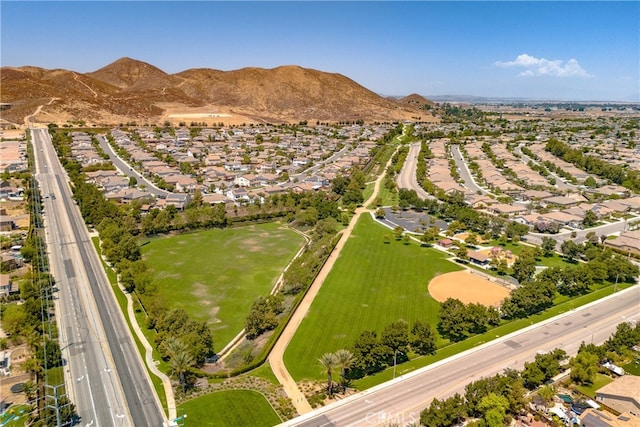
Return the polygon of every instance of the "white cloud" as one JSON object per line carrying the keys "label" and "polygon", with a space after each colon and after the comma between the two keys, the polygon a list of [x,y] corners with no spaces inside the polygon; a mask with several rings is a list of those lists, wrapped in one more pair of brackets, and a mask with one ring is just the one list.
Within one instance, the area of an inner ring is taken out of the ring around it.
{"label": "white cloud", "polygon": [[519,74],[522,76],[545,76],[568,77],[574,76],[587,78],[592,76],[585,71],[579,64],[578,61],[572,58],[567,61],[559,60],[550,60],[543,58],[536,58],[525,53],[520,55],[513,61],[502,62],[498,61],[494,64],[501,67],[515,67],[526,68]]}

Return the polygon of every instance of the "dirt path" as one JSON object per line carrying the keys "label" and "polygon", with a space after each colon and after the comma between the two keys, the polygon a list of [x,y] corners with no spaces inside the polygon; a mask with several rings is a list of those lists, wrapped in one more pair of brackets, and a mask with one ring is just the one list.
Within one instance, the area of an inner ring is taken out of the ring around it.
{"label": "dirt path", "polygon": [[51,104],[56,100],[59,98],[52,97],[48,103],[46,104],[39,105],[35,111],[35,112],[30,115],[26,116],[24,119],[24,124],[26,128],[33,127],[34,127],[34,122],[33,124],[34,119],[41,111],[43,107]]}
{"label": "dirt path", "polygon": [[81,81],[76,73],[73,73],[74,79],[79,83],[84,86],[93,94],[94,98],[98,98],[98,93],[97,93],[87,84]]}
{"label": "dirt path", "polygon": [[357,222],[362,214],[370,212],[366,207],[374,201],[377,196],[387,168],[391,163],[392,155],[375,182],[373,193],[356,211],[347,228],[343,231],[340,239],[314,281],[273,348],[268,359],[272,369],[278,380],[282,385],[286,393],[293,403],[299,415],[310,412],[312,408],[287,370],[283,360],[284,352],[307,313],[314,299],[335,263],[340,253],[351,234]]}

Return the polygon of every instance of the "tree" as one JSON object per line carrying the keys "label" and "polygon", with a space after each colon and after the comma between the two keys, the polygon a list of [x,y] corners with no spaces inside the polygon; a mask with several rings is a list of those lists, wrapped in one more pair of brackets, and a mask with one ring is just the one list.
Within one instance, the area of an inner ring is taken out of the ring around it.
{"label": "tree", "polygon": [[447,427],[458,424],[463,421],[467,414],[466,406],[463,398],[458,392],[455,395],[447,399],[441,401],[437,399],[433,399],[429,407],[422,411],[420,415],[420,424],[425,426],[434,427]]}
{"label": "tree", "polygon": [[596,181],[592,176],[589,176],[585,179],[584,184],[584,185],[590,188],[594,188],[597,186],[597,182]]}
{"label": "tree", "polygon": [[401,321],[394,322],[389,325],[382,331],[380,340],[382,345],[389,347],[394,352],[401,352],[406,354],[409,343],[409,328],[407,323],[401,320]]}
{"label": "tree", "polygon": [[194,359],[187,346],[178,338],[172,337],[163,342],[164,349],[168,354],[170,358],[169,361],[169,365],[172,373],[177,376],[183,392],[186,392],[187,385],[186,375],[191,369],[194,363]]}
{"label": "tree", "polygon": [[36,356],[39,361],[44,369],[50,369],[55,367],[62,366],[62,359],[61,350],[58,342],[46,338],[43,346],[39,346],[36,352]]}
{"label": "tree", "polygon": [[400,226],[396,226],[393,230],[395,239],[398,241],[401,240],[404,232],[404,229]]}
{"label": "tree", "polygon": [[23,385],[23,387],[22,391],[24,394],[28,403],[32,401],[36,398],[38,390],[38,385],[33,381],[26,381]]}
{"label": "tree", "polygon": [[354,357],[353,370],[353,374],[358,377],[377,372],[382,370],[388,365],[387,360],[392,350],[381,344],[375,331],[364,331],[359,335],[354,344],[353,351]]}
{"label": "tree", "polygon": [[585,228],[588,227],[595,226],[593,225],[597,224],[598,218],[594,211],[588,210],[587,210],[583,219],[582,224]]}
{"label": "tree", "polygon": [[472,246],[476,246],[478,243],[478,238],[477,234],[473,233],[470,233],[468,237],[466,238],[465,243]]}
{"label": "tree", "polygon": [[410,243],[411,239],[411,238],[408,234],[404,234],[402,238],[403,244],[408,245]]}
{"label": "tree", "polygon": [[318,361],[322,368],[324,373],[326,373],[328,382],[327,387],[327,392],[331,398],[333,390],[332,373],[333,370],[338,367],[338,360],[335,354],[331,353],[326,353],[318,359]]}
{"label": "tree", "polygon": [[548,237],[544,236],[546,237],[542,237],[542,243],[541,247],[544,252],[544,256],[547,257],[552,256],[555,250],[556,244],[556,242],[554,238]]}
{"label": "tree", "polygon": [[607,350],[622,353],[626,351],[635,345],[640,341],[640,322],[636,323],[636,327],[632,327],[628,322],[623,322],[617,325],[616,332],[606,341],[604,345]]}
{"label": "tree", "polygon": [[521,374],[523,379],[525,387],[532,390],[542,384],[545,380],[545,376],[540,368],[537,363],[533,362],[525,362],[524,369]]}
{"label": "tree", "polygon": [[485,425],[488,427],[504,427],[504,418],[509,405],[508,400],[504,397],[495,393],[491,393],[481,399],[478,407],[484,414]]}
{"label": "tree", "polygon": [[571,372],[570,376],[572,381],[581,385],[592,384],[595,379],[597,371],[599,359],[597,355],[584,351],[583,351],[578,353],[575,357],[570,360],[569,364],[571,368]]}
{"label": "tree", "polygon": [[545,353],[540,353],[536,354],[534,362],[525,363],[525,368],[522,372],[522,376],[525,386],[530,389],[534,389],[546,381],[550,379],[559,373],[561,369],[561,362],[567,358],[567,355],[565,351],[561,349],[554,349],[553,351]]}
{"label": "tree", "polygon": [[516,260],[512,266],[513,272],[513,277],[518,280],[519,283],[524,283],[522,282],[528,281],[532,278],[535,272],[536,268],[536,261],[534,257],[526,257],[521,254]]}
{"label": "tree", "polygon": [[533,282],[526,282],[511,292],[511,296],[506,297],[501,307],[502,313],[508,318],[523,318],[539,312],[553,305],[553,300],[555,296],[556,289],[556,285],[547,281],[537,280]]}
{"label": "tree", "polygon": [[247,339],[254,339],[264,332],[275,328],[278,324],[277,315],[282,312],[282,295],[271,295],[267,297],[259,297],[252,305],[245,321],[245,328]]}
{"label": "tree", "polygon": [[570,262],[574,262],[581,253],[581,247],[572,240],[565,240],[561,245],[561,251],[566,258]]}
{"label": "tree", "polygon": [[385,218],[386,212],[385,214],[385,210],[381,207],[379,207],[375,212],[375,216],[377,219],[381,219]]}
{"label": "tree", "polygon": [[468,251],[466,247],[461,246],[454,250],[454,255],[459,259],[462,261],[468,261],[469,259]]}
{"label": "tree", "polygon": [[354,361],[353,354],[349,350],[345,349],[340,349],[334,353],[336,360],[336,364],[341,370],[341,383],[343,394],[346,390],[346,386],[347,382],[346,377],[346,372],[352,365]]}
{"label": "tree", "polygon": [[552,401],[556,393],[556,388],[552,385],[546,385],[542,387],[538,390],[538,395],[543,401],[546,408]]}
{"label": "tree", "polygon": [[9,336],[17,336],[21,334],[26,323],[28,317],[23,305],[8,304],[2,308],[2,328]]}
{"label": "tree", "polygon": [[428,246],[435,242],[439,234],[440,230],[437,226],[432,226],[424,231],[423,235],[421,236],[421,240],[425,246]]}
{"label": "tree", "polygon": [[411,347],[414,352],[421,355],[425,355],[434,353],[436,349],[436,339],[435,332],[429,324],[416,320],[411,330]]}

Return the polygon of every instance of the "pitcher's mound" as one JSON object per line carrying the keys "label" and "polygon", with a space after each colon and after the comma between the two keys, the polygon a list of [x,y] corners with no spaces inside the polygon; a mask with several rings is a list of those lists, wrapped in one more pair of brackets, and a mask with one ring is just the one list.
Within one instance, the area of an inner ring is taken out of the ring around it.
{"label": "pitcher's mound", "polygon": [[466,271],[453,272],[440,275],[431,280],[428,286],[428,290],[430,295],[439,302],[443,302],[448,298],[456,298],[466,304],[471,303],[478,303],[487,306],[499,306],[502,302],[510,293],[509,289],[482,278],[465,270]]}

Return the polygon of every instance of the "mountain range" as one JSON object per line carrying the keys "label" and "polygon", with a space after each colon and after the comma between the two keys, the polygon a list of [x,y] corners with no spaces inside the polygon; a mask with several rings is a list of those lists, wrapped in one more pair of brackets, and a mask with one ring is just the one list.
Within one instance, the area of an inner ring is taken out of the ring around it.
{"label": "mountain range", "polygon": [[32,121],[62,123],[81,120],[88,124],[105,125],[136,121],[140,124],[186,121],[233,124],[245,122],[266,123],[291,123],[305,120],[310,122],[373,121],[395,121],[408,119],[433,120],[421,107],[431,102],[416,93],[400,99],[385,98],[362,86],[345,76],[296,66],[283,66],[271,69],[250,68],[228,71],[200,68],[169,74],[150,64],[129,58],[123,58],[93,72],[83,73],[60,69],[49,70],[32,66],[0,68],[0,102],[11,106],[2,110],[2,119],[20,125],[32,114]]}

